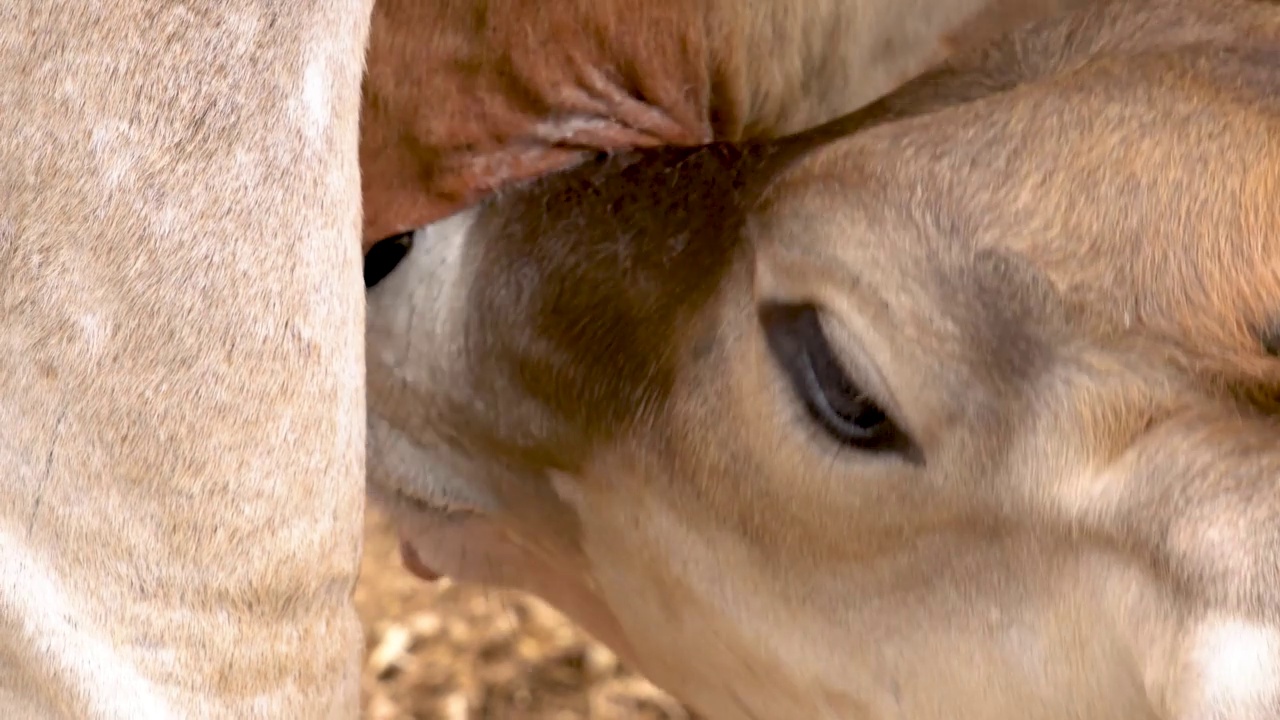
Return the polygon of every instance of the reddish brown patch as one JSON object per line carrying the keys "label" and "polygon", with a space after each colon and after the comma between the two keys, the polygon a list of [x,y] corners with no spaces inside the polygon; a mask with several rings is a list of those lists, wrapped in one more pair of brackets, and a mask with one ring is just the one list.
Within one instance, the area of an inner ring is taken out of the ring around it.
{"label": "reddish brown patch", "polygon": [[566,0],[552,4],[522,0],[381,0],[375,5],[363,99],[361,151],[365,205],[365,248],[379,239],[444,217],[508,183],[529,179],[572,165],[598,152],[625,148],[701,143],[713,137],[711,101],[713,79],[706,47],[714,41],[705,3],[687,0]]}

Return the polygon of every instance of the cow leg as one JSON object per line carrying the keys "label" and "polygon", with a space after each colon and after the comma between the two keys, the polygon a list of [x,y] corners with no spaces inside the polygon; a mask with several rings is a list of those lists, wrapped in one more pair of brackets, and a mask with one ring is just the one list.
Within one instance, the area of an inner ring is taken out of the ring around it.
{"label": "cow leg", "polygon": [[356,717],[360,627],[350,599],[357,572],[363,503],[364,389],[357,115],[360,74],[371,0],[203,0],[181,4],[126,0],[92,5],[72,0],[11,0],[0,13],[0,718]]}

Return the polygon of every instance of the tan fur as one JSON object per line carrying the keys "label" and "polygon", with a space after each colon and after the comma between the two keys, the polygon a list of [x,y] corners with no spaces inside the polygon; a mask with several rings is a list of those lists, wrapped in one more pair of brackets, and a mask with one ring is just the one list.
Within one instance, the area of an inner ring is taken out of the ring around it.
{"label": "tan fur", "polygon": [[358,712],[359,626],[350,600],[358,566],[364,443],[359,255],[358,91],[370,2],[81,2],[14,0],[0,15],[0,483],[0,718],[351,718]]}
{"label": "tan fur", "polygon": [[1084,0],[719,0],[487,0],[381,0],[375,5],[362,113],[361,163],[364,169],[365,245],[436,220],[511,184],[580,162],[598,152],[637,147],[776,136],[823,122],[873,100],[958,47]]}
{"label": "tan fur", "polygon": [[[623,152],[519,188],[419,233],[407,260],[369,295],[370,489],[395,512],[418,559],[442,573],[529,588],[566,608],[651,676],[710,718],[1266,719],[1280,716],[1280,362],[1274,350],[1280,303],[1280,8],[1232,0],[1157,0],[1108,4],[1044,23],[966,55],[834,127],[774,142]],[[771,303],[812,304],[845,372],[907,432],[913,452],[871,452],[840,445],[807,415],[767,341],[763,308]]]}

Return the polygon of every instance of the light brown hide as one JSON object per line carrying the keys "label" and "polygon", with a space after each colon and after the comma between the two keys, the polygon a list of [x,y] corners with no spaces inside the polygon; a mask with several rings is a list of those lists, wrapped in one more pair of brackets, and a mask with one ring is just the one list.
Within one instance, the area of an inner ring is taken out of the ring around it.
{"label": "light brown hide", "polygon": [[506,187],[585,160],[597,153],[629,148],[772,137],[812,126],[859,107],[944,57],[955,47],[978,41],[1033,19],[1082,4],[1085,0],[624,0],[382,0],[375,5],[363,98],[361,152],[365,205],[364,246],[444,217]]}
{"label": "light brown hide", "polygon": [[[1249,719],[1280,717],[1280,362],[1270,350],[1280,312],[1280,147],[1280,9],[1264,3],[1157,0],[1107,4],[1038,26],[951,62],[846,122],[845,136],[622,153],[535,182],[419,232],[403,264],[369,294],[370,487],[394,512],[424,564],[460,578],[515,585],[549,597],[626,655],[656,681],[714,720],[765,718]],[[874,453],[842,446],[809,417],[766,341],[763,305],[812,304],[843,370],[907,433],[919,454]],[[760,161],[802,147],[789,165]]]}
{"label": "light brown hide", "polygon": [[363,301],[359,283],[358,91],[370,2],[80,2],[13,0],[0,9],[0,519],[0,716],[7,718],[354,717],[358,711],[360,629],[352,607],[364,497]]}

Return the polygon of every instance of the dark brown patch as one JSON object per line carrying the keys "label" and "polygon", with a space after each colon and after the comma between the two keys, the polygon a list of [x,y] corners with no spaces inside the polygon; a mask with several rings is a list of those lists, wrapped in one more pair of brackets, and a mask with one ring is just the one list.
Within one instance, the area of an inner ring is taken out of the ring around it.
{"label": "dark brown patch", "polygon": [[521,393],[537,402],[580,442],[593,442],[628,427],[665,402],[674,382],[677,360],[669,353],[686,322],[717,290],[725,273],[739,254],[744,201],[751,196],[749,180],[758,167],[759,147],[717,144],[691,148],[670,147],[605,156],[584,166],[529,183],[490,202],[473,231],[486,242],[476,265],[478,274],[471,295],[466,348],[476,378],[511,378]]}
{"label": "dark brown patch", "polygon": [[1259,335],[1264,351],[1268,354],[1274,357],[1280,357],[1280,323],[1275,323],[1260,331]]}

